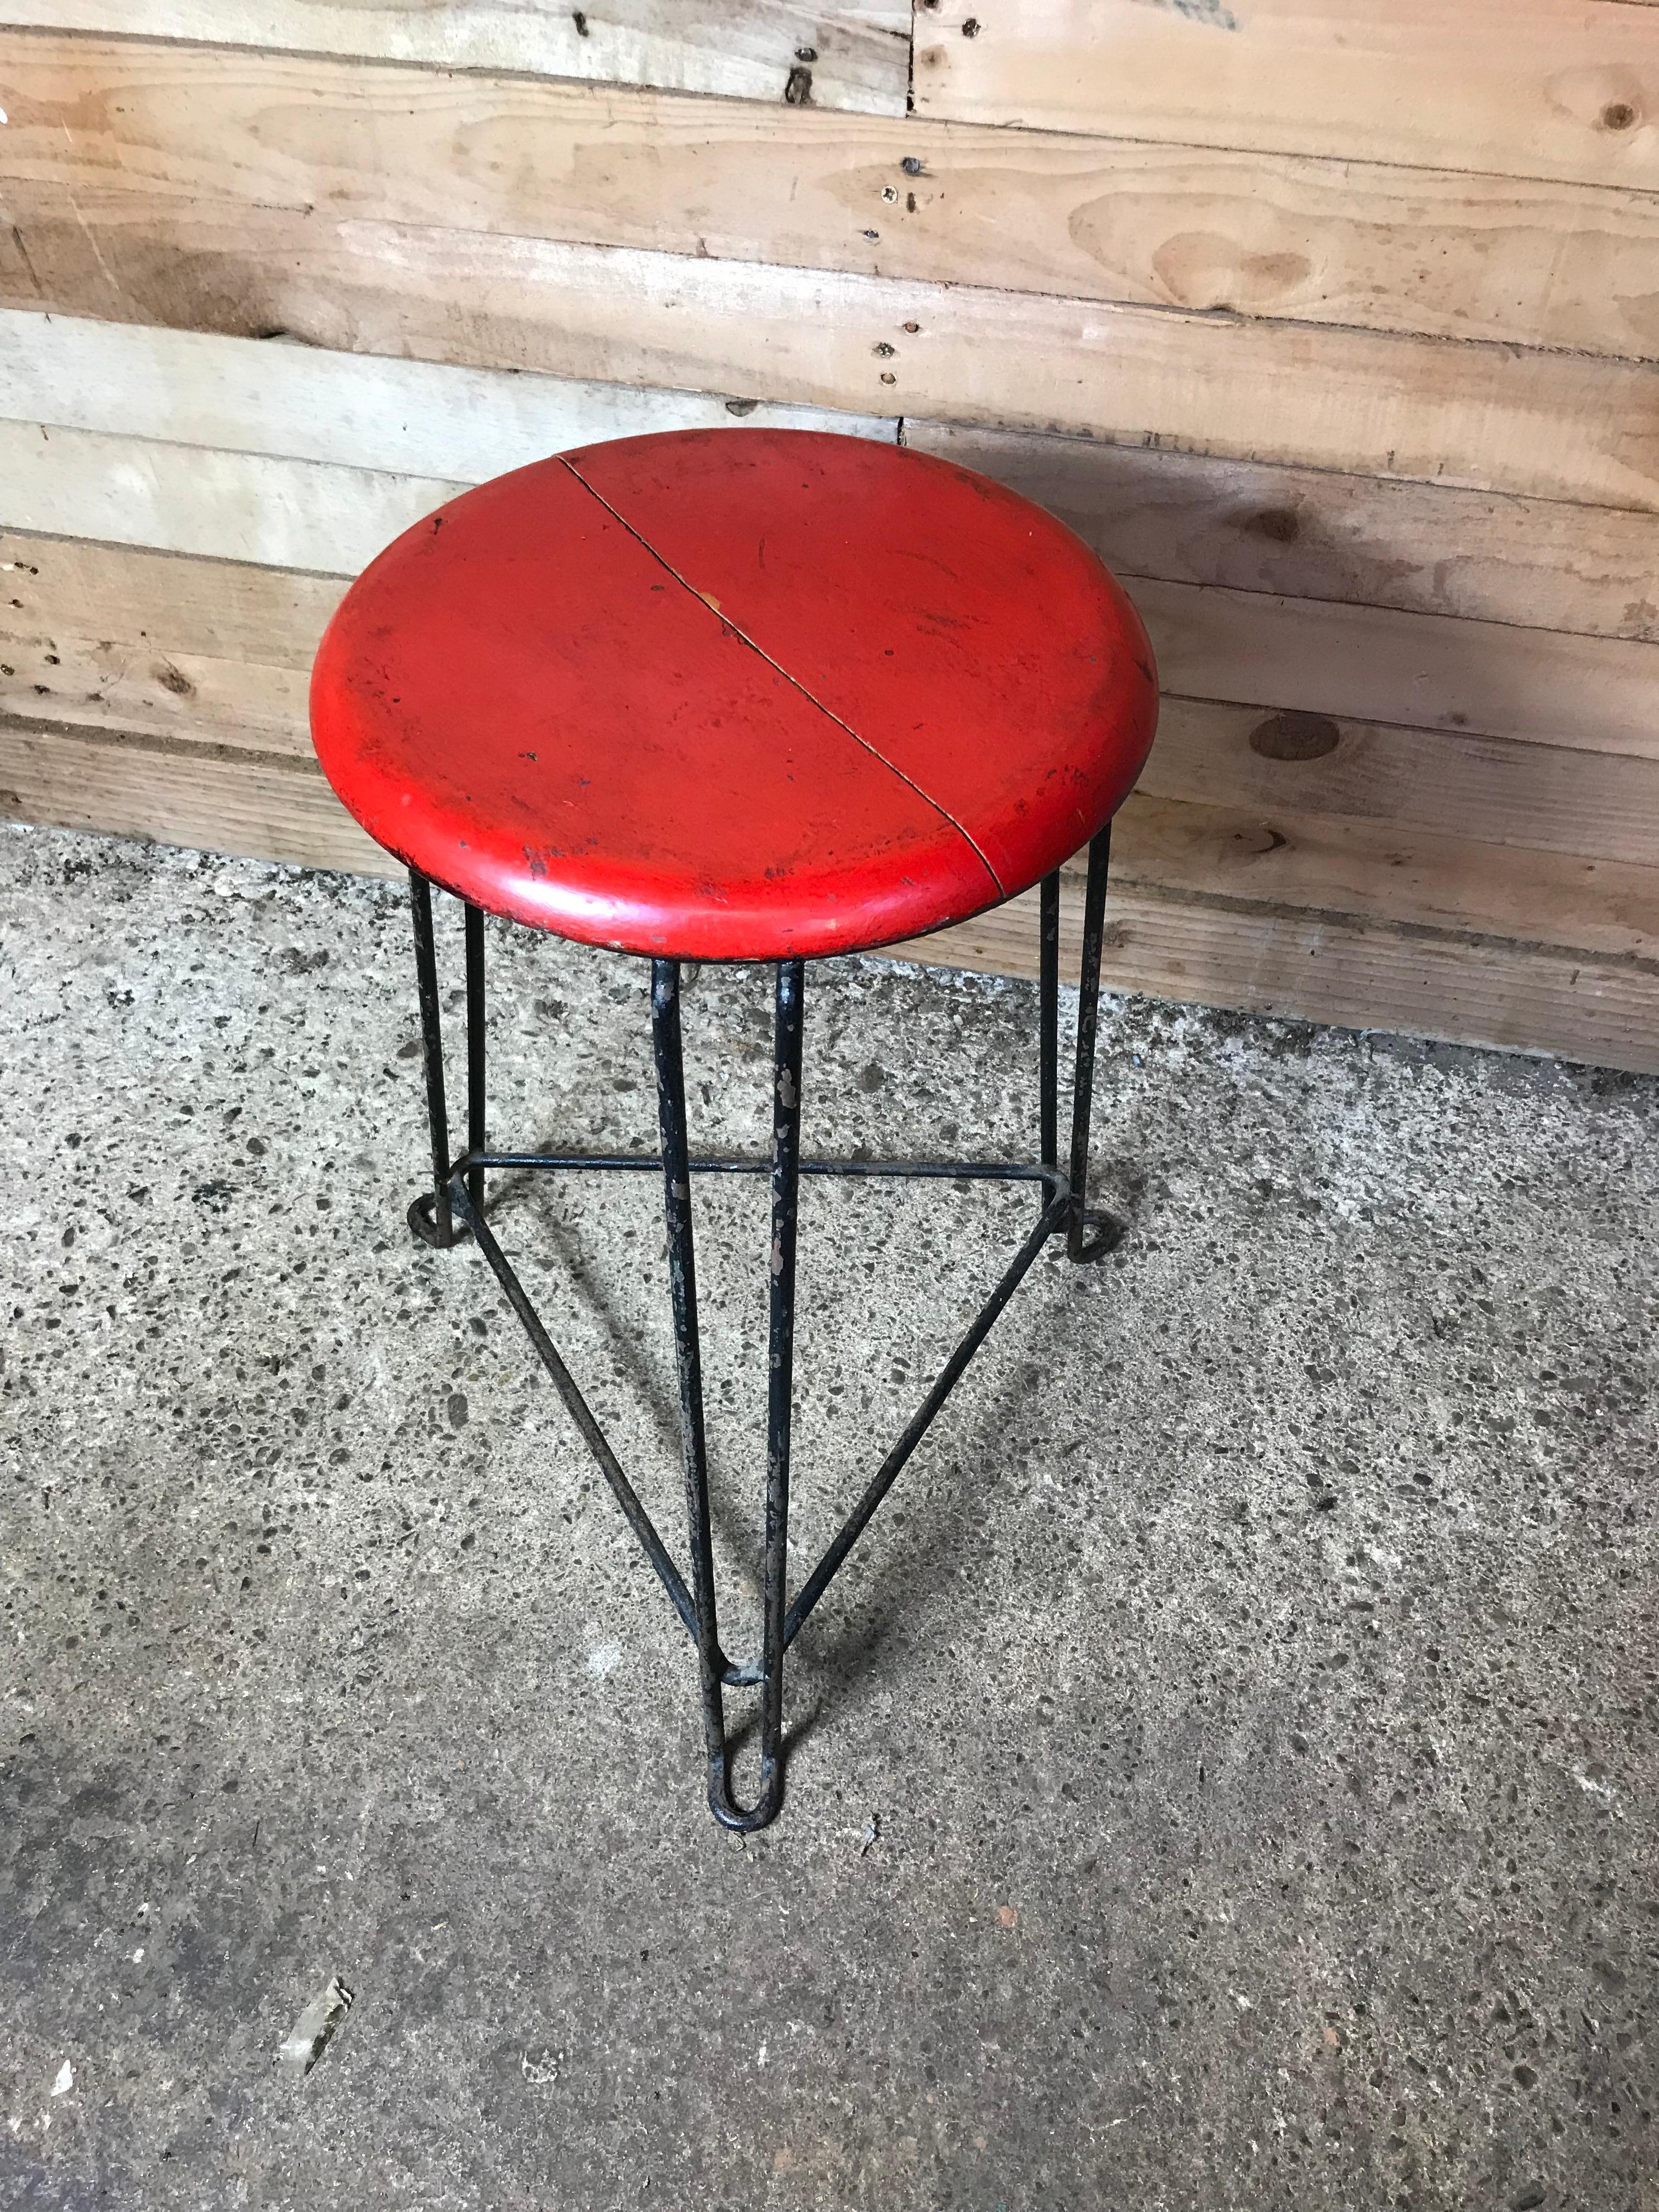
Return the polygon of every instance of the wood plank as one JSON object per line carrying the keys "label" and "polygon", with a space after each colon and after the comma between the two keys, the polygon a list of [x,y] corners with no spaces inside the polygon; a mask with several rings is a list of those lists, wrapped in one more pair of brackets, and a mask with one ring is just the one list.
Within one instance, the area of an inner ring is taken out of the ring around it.
{"label": "wood plank", "polygon": [[135,225],[129,200],[114,191],[68,208],[49,195],[13,214],[24,247],[0,229],[0,302],[50,300],[57,313],[243,335],[285,331],[316,347],[750,398],[817,408],[1082,433],[1103,440],[1649,510],[1659,507],[1659,369],[1640,363],[950,286],[317,216],[277,209],[191,204]]}
{"label": "wood plank", "polygon": [[890,440],[891,422],[805,408],[775,408],[701,392],[645,390],[609,383],[319,349],[297,343],[238,340],[64,316],[0,311],[0,417],[428,479],[446,484],[472,484],[573,446],[659,430],[733,425],[823,428]]}
{"label": "wood plank", "polygon": [[356,573],[397,534],[466,486],[377,471],[0,419],[0,526],[300,570],[337,562]]}
{"label": "wood plank", "polygon": [[149,648],[159,653],[198,655],[308,672],[319,639],[345,587],[341,578],[0,529],[0,635],[39,638],[66,634]]}
{"label": "wood plank", "polygon": [[1421,732],[1360,721],[1325,723],[1318,736],[1336,743],[1321,757],[1299,759],[1263,757],[1251,744],[1264,726],[1284,719],[1252,706],[1187,701],[1164,696],[1158,735],[1138,788],[1156,796],[1233,808],[1263,808],[1350,817],[1455,834],[1480,842],[1649,866],[1659,865],[1659,767],[1626,754],[1588,752],[1459,732]]}
{"label": "wood plank", "polygon": [[827,0],[810,7],[796,0],[724,0],[692,8],[674,0],[599,0],[580,12],[554,0],[9,0],[0,24],[287,49],[437,64],[453,70],[505,70],[601,82],[654,86],[768,101],[808,100],[818,106],[903,115],[907,101],[910,24],[908,0]]}
{"label": "wood plank", "polygon": [[[1316,778],[1245,754],[1261,773],[1235,803],[1213,803],[1216,781],[1201,757],[1148,778],[1200,794],[1200,802],[1158,795],[1145,785],[1123,807],[1115,842],[1115,878],[1126,885],[1240,896],[1291,906],[1529,937],[1601,951],[1659,951],[1659,867],[1497,845],[1397,821],[1314,812],[1297,802],[1321,795]],[[32,722],[173,740],[173,748],[234,749],[312,763],[306,701],[310,643],[328,614],[338,581],[300,578],[318,595],[269,640],[283,665],[163,647],[135,617],[160,612],[168,639],[228,642],[214,601],[248,596],[250,582],[283,583],[267,571],[103,548],[65,548],[81,557],[56,569],[71,588],[54,608],[36,574],[31,606],[0,623],[0,712]],[[67,634],[53,613],[71,611],[89,569],[105,588],[97,611],[111,636],[94,642]],[[1633,810],[1659,864],[1659,771],[1648,774],[1650,807]],[[51,582],[52,542],[6,536],[0,550],[11,562],[46,554]],[[146,604],[170,578],[175,595],[156,610]],[[1336,780],[1322,795],[1342,797],[1351,787]],[[9,635],[27,622],[42,635]]]}
{"label": "wood plank", "polygon": [[70,732],[9,717],[0,720],[0,817],[102,832],[251,857],[284,860],[363,874],[396,877],[404,872],[345,813],[313,763],[216,753],[211,749],[137,743],[112,734]]}
{"label": "wood plank", "polygon": [[[1273,808],[1247,810],[1161,799],[1142,789],[1127,800],[1114,826],[1112,880],[1121,890],[1237,899],[1276,908],[1395,924],[1407,923],[1613,955],[1635,954],[1659,960],[1659,868],[1496,846],[1424,830]],[[1085,864],[1080,854],[1069,869],[1080,877]]]}
{"label": "wood plank", "polygon": [[[1208,902],[1127,890],[1110,894],[1103,981],[1107,988],[1375,1031],[1389,1031],[1538,1054],[1646,1073],[1659,1073],[1659,981],[1651,961],[1595,959],[1551,948],[1402,927],[1370,926],[1228,901]],[[894,950],[889,956],[993,973],[1032,975],[1036,971],[1036,921],[1030,895],[973,922]],[[1062,898],[1062,960],[1074,975],[1080,939],[1080,889],[1071,880]]]}
{"label": "wood plank", "polygon": [[1553,745],[1636,754],[1659,762],[1659,645],[1511,628],[1504,625],[1125,576],[1122,580],[1146,623],[1164,691],[1190,698],[1237,701],[1429,729],[1475,732]]}
{"label": "wood plank", "polygon": [[106,639],[92,640],[55,629],[49,637],[0,635],[0,713],[63,725],[230,745],[258,752],[308,758],[307,672],[247,660],[149,649]]}
{"label": "wood plank", "polygon": [[1612,184],[1659,185],[1659,135],[1647,119],[1659,112],[1659,13],[1613,0],[1395,0],[1358,12],[1346,0],[1190,0],[1180,6],[1136,0],[1020,0],[1020,5],[981,10],[977,0],[940,0],[916,14],[914,98],[921,114],[1009,125]]}
{"label": "wood plank", "polygon": [[[1114,890],[1109,908],[1107,986],[1267,1012],[1547,1052],[1611,1066],[1659,1073],[1659,963],[1639,955],[1598,956],[1455,931],[1373,925],[1238,898],[1176,896],[1131,886]],[[0,720],[0,816],[393,877],[399,870],[346,816],[319,776],[302,764],[76,733]],[[1035,917],[1027,898],[967,926],[896,950],[894,956],[1016,974],[1034,969]],[[1063,897],[1068,959],[1076,960],[1079,891],[1073,878]]]}
{"label": "wood plank", "polygon": [[1659,641],[1659,521],[1648,514],[1094,442],[907,419],[904,442],[993,477],[1055,513],[1121,574],[1600,635]]}
{"label": "wood plank", "polygon": [[[320,209],[329,215],[1115,301],[1653,357],[1659,355],[1659,198],[1647,193],[1139,142],[1000,131],[902,117],[870,118],[582,85],[392,69],[289,53],[242,52],[0,33],[0,179],[54,195],[61,216],[88,192],[130,194],[136,211],[182,201]],[[28,224],[23,237],[43,276],[53,244]]]}
{"label": "wood plank", "polygon": [[[1252,748],[1251,737],[1275,718],[1270,707],[1164,697],[1159,733],[1139,788],[1152,796],[1241,811],[1340,817],[1401,830],[1455,834],[1472,842],[1645,866],[1659,865],[1659,765],[1629,756],[1490,738],[1453,729],[1417,731],[1356,718],[1330,719],[1331,750],[1316,758],[1275,759]],[[238,688],[231,667],[243,663],[261,743],[303,754],[306,737],[297,691],[289,695],[295,718],[283,736],[270,671],[304,672],[341,588],[340,579],[289,575],[223,559],[185,558],[116,545],[92,546],[13,532],[0,533],[0,562],[10,605],[0,605],[0,634],[19,643],[0,653],[25,682],[52,681],[65,700],[57,712],[75,720],[72,687],[38,662],[64,635],[133,651],[129,682],[146,684],[143,724],[185,732],[192,724],[155,662],[161,656],[186,670],[192,656],[221,664],[207,697],[226,702],[226,715],[196,724],[203,736],[223,741]],[[216,532],[197,512],[186,535],[234,538],[249,500],[239,491]],[[25,675],[24,646],[35,653],[34,673]]]}
{"label": "wood plank", "polygon": [[[1382,723],[1515,738],[1553,746],[1659,756],[1659,646],[1410,614],[1131,578],[1125,580],[1148,623],[1165,691],[1193,699],[1231,700]],[[0,421],[0,525],[289,568],[361,568],[394,535],[464,487],[453,482],[198,447],[190,451],[143,439]],[[329,442],[330,425],[319,412],[310,424],[313,443]],[[275,641],[247,655],[260,662],[281,658]],[[83,635],[86,624],[58,618],[53,627]]]}

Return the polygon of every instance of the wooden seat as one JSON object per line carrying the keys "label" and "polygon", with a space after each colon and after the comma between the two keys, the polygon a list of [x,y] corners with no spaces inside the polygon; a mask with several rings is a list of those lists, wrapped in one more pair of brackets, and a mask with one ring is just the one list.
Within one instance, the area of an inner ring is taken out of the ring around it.
{"label": "wooden seat", "polygon": [[330,782],[368,832],[422,874],[486,909],[583,941],[658,957],[769,961],[872,947],[961,921],[1030,886],[1084,844],[1111,816],[1139,772],[1155,724],[1152,654],[1135,612],[1104,567],[1067,529],[1018,495],[945,462],[851,436],[731,428],[627,439],[542,460],[463,495],[397,539],[347,592],[319,652],[311,693],[313,740]]}

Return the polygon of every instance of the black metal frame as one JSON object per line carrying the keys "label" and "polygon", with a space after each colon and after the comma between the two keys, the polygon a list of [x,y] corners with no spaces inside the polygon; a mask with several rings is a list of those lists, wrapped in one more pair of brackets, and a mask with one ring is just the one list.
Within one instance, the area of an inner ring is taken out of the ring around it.
{"label": "black metal frame", "polygon": [[[653,961],[652,1013],[661,1142],[659,1155],[501,1152],[487,1149],[483,915],[465,904],[467,1150],[451,1158],[429,881],[411,870],[410,885],[434,1182],[409,1208],[410,1227],[422,1242],[441,1249],[470,1233],[489,1262],[697,1649],[710,1808],[724,1826],[746,1832],[768,1825],[778,1813],[783,1781],[783,1656],[1045,1243],[1062,1233],[1072,1261],[1097,1260],[1120,1240],[1121,1223],[1086,1206],[1090,1128],[1110,827],[1089,846],[1068,1166],[1059,1164],[1059,875],[1041,884],[1039,992],[1040,1164],[802,1159],[799,1150],[804,962],[787,959],[776,967],[773,1137],[770,1159],[690,1156],[682,1064],[679,962]],[[797,1199],[801,1175],[1037,1182],[1044,1194],[1040,1216],[906,1427],[791,1604],[786,1589],[792,1414]],[[484,1218],[485,1175],[501,1170],[634,1171],[661,1169],[664,1182],[691,1570],[689,1588]],[[770,1173],[772,1208],[763,1649],[757,1661],[733,1665],[720,1644],[711,1530],[690,1191],[693,1173]],[[723,1692],[738,1686],[760,1688],[760,1788],[747,1809],[733,1799]]]}

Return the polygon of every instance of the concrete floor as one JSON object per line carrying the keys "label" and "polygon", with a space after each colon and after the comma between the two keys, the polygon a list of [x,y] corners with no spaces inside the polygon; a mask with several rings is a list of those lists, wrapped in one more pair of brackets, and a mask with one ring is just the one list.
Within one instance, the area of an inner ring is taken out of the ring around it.
{"label": "concrete floor", "polygon": [[[690,1651],[476,1253],[417,1250],[402,1227],[423,1146],[405,910],[390,887],[34,831],[2,835],[9,1173],[0,1769],[0,2205],[49,2208],[1621,2208],[1659,2205],[1653,2005],[1659,1937],[1654,1459],[1659,1085],[1639,1079],[1136,1002],[1108,1004],[1097,1157],[1133,1234],[1097,1271],[1045,1258],[796,1650],[785,1816],[747,1844],[716,1832],[702,1805]],[[1029,1213],[1029,1199],[813,1187],[804,1201],[798,1559],[808,1562]],[[1022,1147],[1030,1140],[1033,990],[848,961],[808,984],[809,1143]],[[513,1190],[496,1217],[647,1498],[672,1521],[677,1476],[657,1191]],[[653,1112],[641,967],[495,928],[500,1125],[530,1140],[650,1140]],[[700,1193],[724,1565],[736,1613],[754,1620],[763,1192]],[[705,970],[688,1000],[694,1112],[710,1136],[759,1132],[769,1048],[763,978]],[[307,2079],[276,2063],[301,2006],[335,1974],[356,2002]]]}

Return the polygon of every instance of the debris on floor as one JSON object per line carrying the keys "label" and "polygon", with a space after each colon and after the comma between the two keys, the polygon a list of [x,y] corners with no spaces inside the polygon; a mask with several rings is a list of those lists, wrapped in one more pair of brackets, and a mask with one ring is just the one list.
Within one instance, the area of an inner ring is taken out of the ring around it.
{"label": "debris on floor", "polygon": [[279,2063],[285,2070],[301,2079],[311,2071],[354,2001],[354,1993],[336,1976],[307,2003],[279,2051]]}

